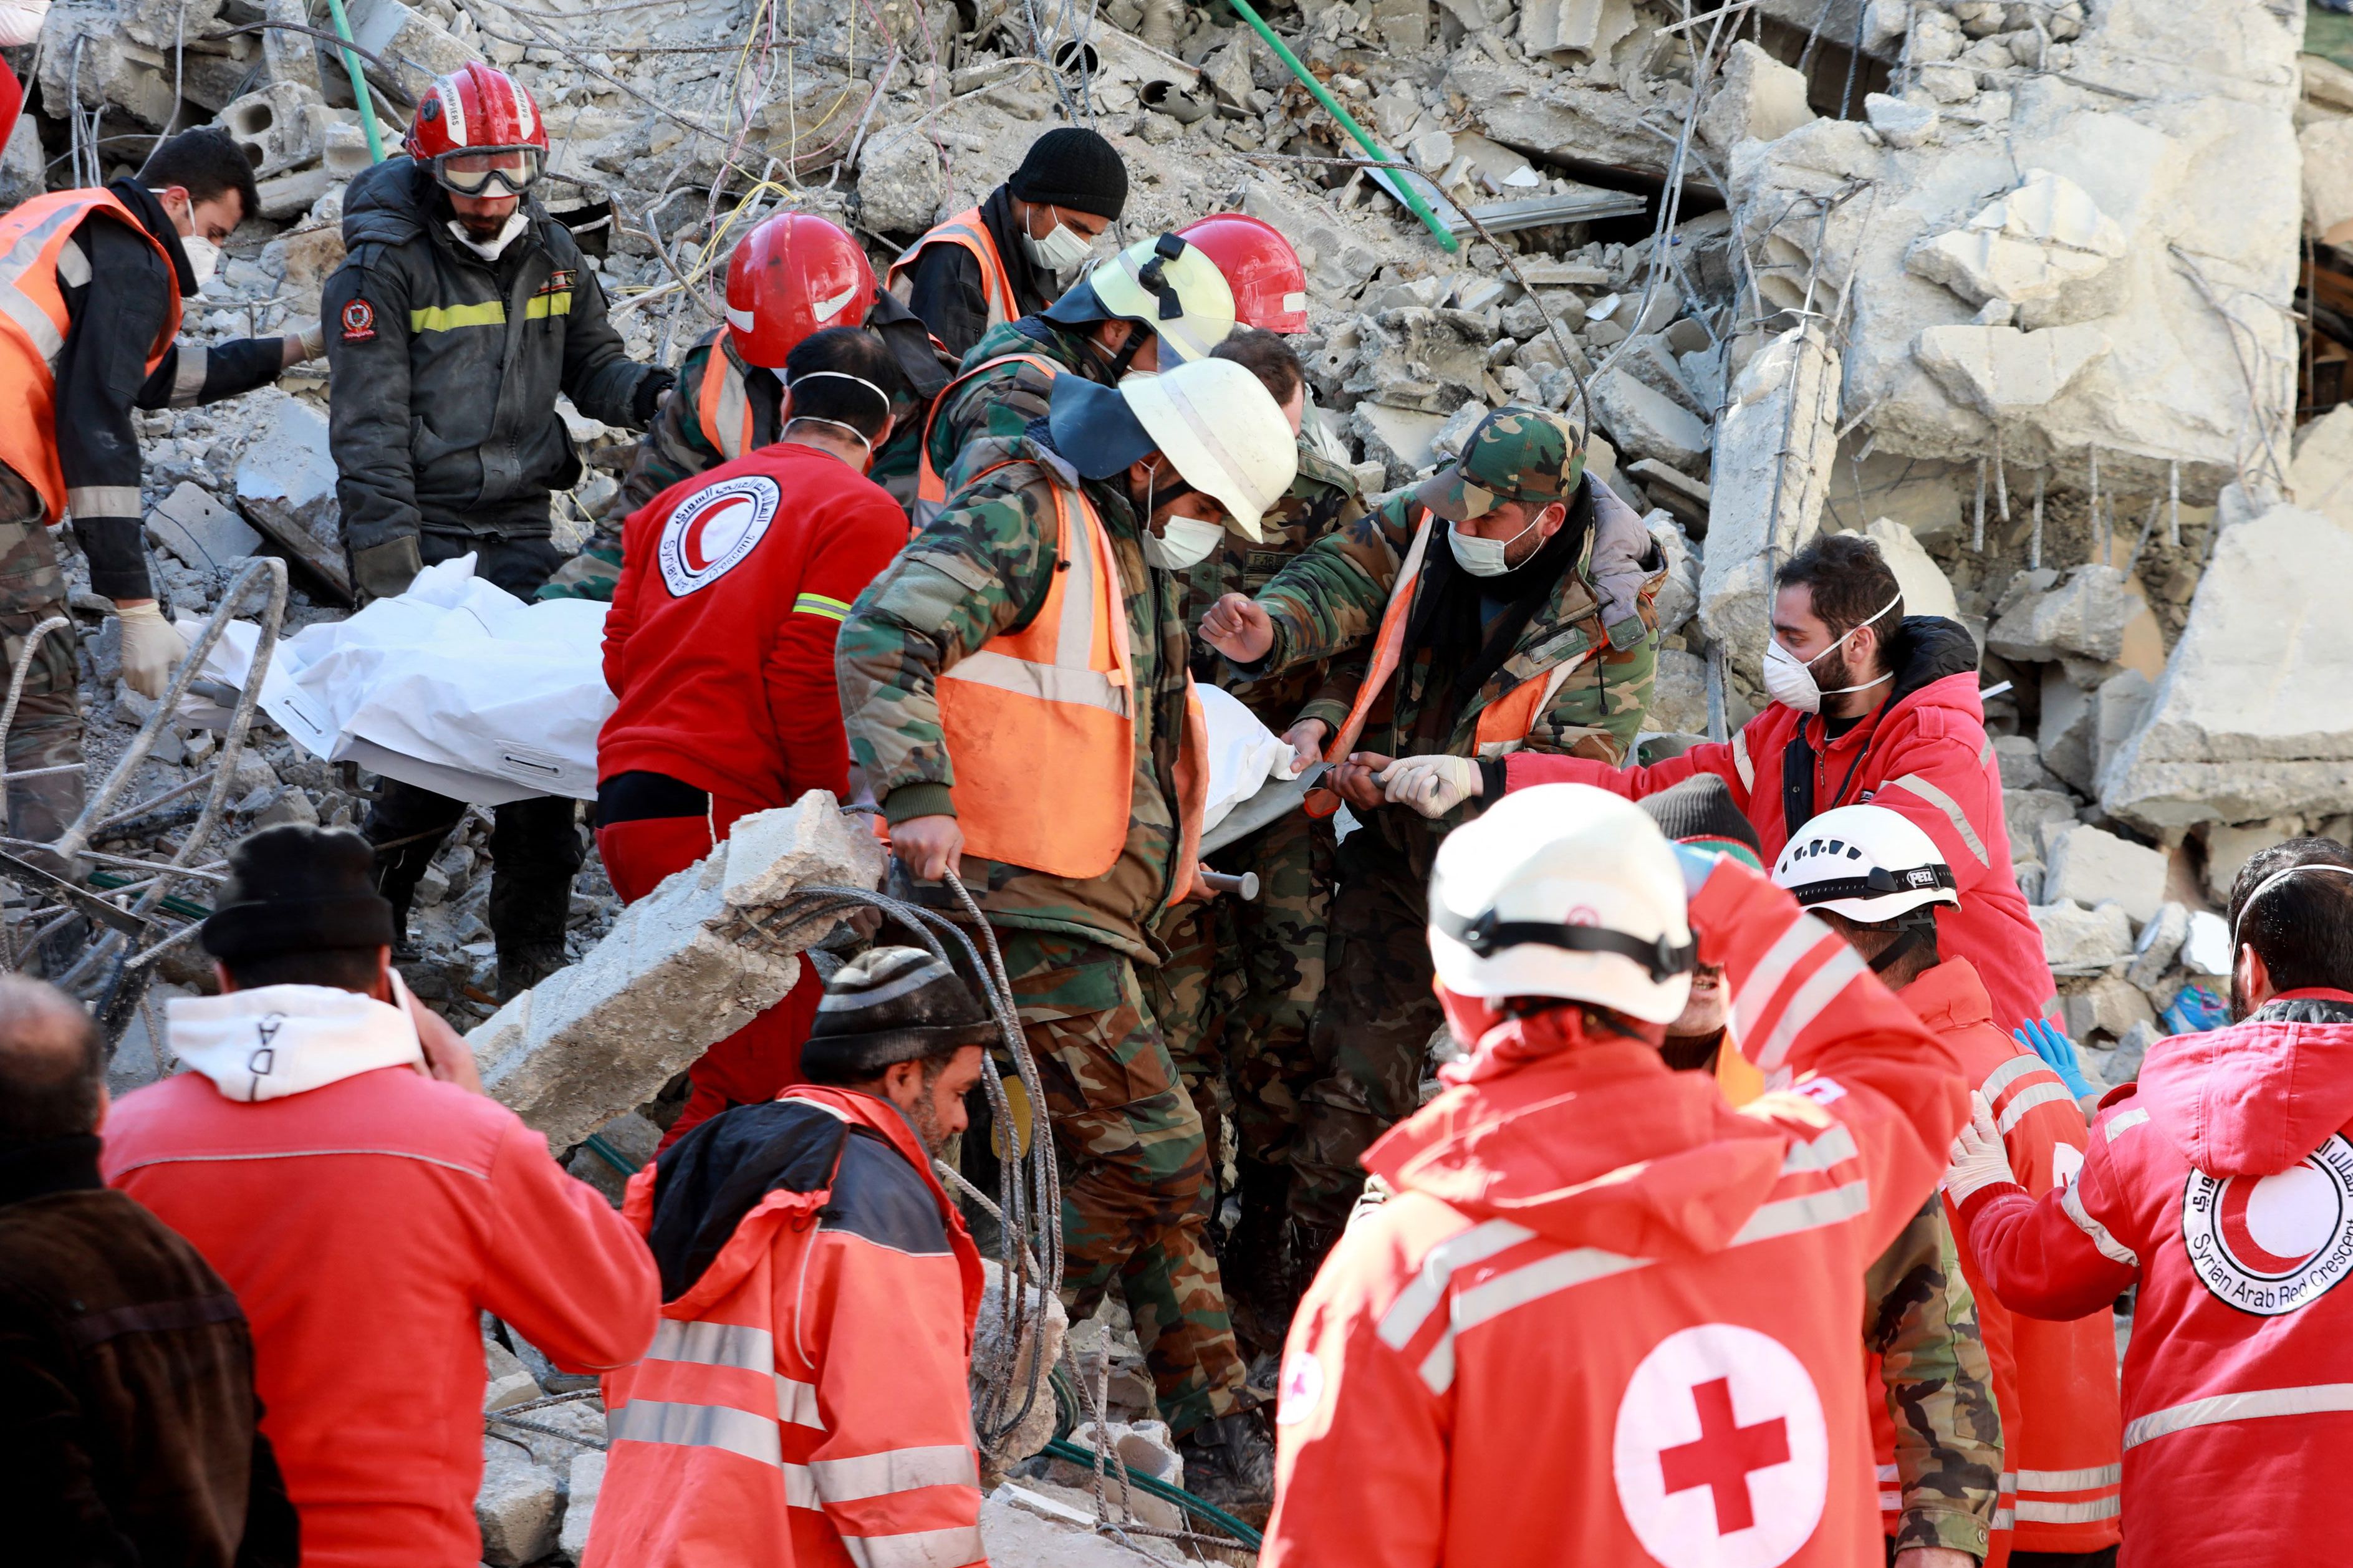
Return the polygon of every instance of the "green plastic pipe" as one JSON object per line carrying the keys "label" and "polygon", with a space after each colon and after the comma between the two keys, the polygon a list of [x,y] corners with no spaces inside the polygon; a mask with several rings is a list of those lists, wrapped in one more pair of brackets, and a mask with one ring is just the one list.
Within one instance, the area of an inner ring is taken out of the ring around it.
{"label": "green plastic pipe", "polygon": [[[1272,50],[1293,75],[1356,141],[1370,158],[1384,163],[1400,163],[1383,150],[1308,69],[1246,0],[1227,0],[1227,4]],[[1460,242],[1417,193],[1402,169],[1385,170],[1395,191],[1450,253],[1460,250]]]}
{"label": "green plastic pipe", "polygon": [[[1239,1520],[1189,1492],[1155,1479],[1129,1470],[1128,1479],[1132,1485],[1212,1522],[1255,1552],[1262,1547],[1262,1534]],[[1060,1436],[1049,1441],[1042,1453],[1091,1470],[1095,1463],[1094,1453]]]}
{"label": "green plastic pipe", "polygon": [[[371,96],[359,58],[351,48],[343,48],[340,52],[351,83],[372,163],[383,163],[385,154],[373,108]],[[353,39],[342,0],[329,0],[335,33],[345,45],[351,44]]]}

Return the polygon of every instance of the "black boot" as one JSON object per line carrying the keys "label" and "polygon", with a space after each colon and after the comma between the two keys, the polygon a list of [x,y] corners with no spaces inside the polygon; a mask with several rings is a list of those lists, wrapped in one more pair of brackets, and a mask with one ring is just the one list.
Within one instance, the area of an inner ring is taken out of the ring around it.
{"label": "black boot", "polygon": [[1236,1336],[1249,1358],[1280,1351],[1304,1284],[1292,1257],[1287,1208],[1289,1169],[1244,1156],[1238,1162],[1240,1217],[1219,1250],[1221,1277]]}
{"label": "black boot", "polygon": [[530,990],[549,975],[566,966],[569,960],[562,942],[552,943],[523,943],[512,948],[503,945],[499,949],[496,999],[501,1005],[524,991]]}
{"label": "black boot", "polygon": [[1177,1440],[1184,1465],[1185,1489],[1254,1528],[1262,1528],[1271,1509],[1274,1490],[1275,1443],[1265,1421],[1257,1410],[1239,1410],[1200,1424]]}

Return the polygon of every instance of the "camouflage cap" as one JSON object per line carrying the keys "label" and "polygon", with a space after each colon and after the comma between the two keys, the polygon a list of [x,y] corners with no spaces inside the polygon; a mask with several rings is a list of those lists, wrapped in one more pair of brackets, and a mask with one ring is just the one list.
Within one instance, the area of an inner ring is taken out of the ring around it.
{"label": "camouflage cap", "polygon": [[1581,479],[1584,455],[1574,430],[1563,416],[1546,410],[1511,405],[1490,414],[1472,433],[1459,458],[1427,480],[1416,491],[1417,500],[1439,516],[1456,522],[1478,518],[1504,502],[1523,501],[1542,505],[1572,499]]}

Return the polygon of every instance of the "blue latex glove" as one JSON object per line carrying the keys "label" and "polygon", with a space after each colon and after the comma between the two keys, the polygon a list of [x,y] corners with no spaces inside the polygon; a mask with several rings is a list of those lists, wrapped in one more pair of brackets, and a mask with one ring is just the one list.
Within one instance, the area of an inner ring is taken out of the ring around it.
{"label": "blue latex glove", "polygon": [[2045,1019],[2030,1019],[2013,1032],[2013,1037],[2034,1052],[2061,1078],[2073,1096],[2081,1099],[2094,1092],[2094,1087],[2082,1072],[2074,1042]]}

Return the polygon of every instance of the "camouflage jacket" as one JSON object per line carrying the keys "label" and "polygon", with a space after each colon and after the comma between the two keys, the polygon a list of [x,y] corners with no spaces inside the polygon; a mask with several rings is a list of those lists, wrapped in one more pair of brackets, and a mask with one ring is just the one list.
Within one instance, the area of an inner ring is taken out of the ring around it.
{"label": "camouflage jacket", "polygon": [[[1639,596],[1641,633],[1614,647],[1603,628],[1601,605],[1588,574],[1598,531],[1589,528],[1577,566],[1562,573],[1547,601],[1532,616],[1500,668],[1459,706],[1452,692],[1463,662],[1426,647],[1410,650],[1366,722],[1357,749],[1390,755],[1475,754],[1479,712],[1518,687],[1597,648],[1599,655],[1562,682],[1525,742],[1526,748],[1618,763],[1631,746],[1650,700],[1657,654],[1656,621],[1647,591]],[[1256,597],[1272,620],[1274,641],[1267,659],[1241,673],[1280,677],[1304,662],[1332,659],[1334,672],[1302,714],[1340,728],[1369,668],[1371,647],[1422,511],[1409,491],[1394,495],[1377,510],[1327,535],[1288,564]],[[1430,848],[1450,826],[1472,814],[1468,806],[1431,823],[1405,809],[1378,812],[1384,835],[1400,848]],[[1440,521],[1424,555],[1445,553]],[[1427,563],[1416,596],[1432,581]]]}
{"label": "camouflage jacket", "polygon": [[[1291,488],[1262,520],[1263,542],[1252,544],[1229,531],[1220,550],[1182,575],[1181,620],[1191,629],[1216,600],[1229,593],[1256,594],[1318,540],[1361,519],[1366,513],[1352,474],[1319,455],[1303,441],[1299,453],[1299,472]],[[1330,661],[1315,660],[1297,664],[1279,676],[1254,680],[1238,671],[1198,637],[1192,645],[1192,671],[1198,681],[1220,685],[1241,700],[1277,734],[1311,712],[1322,717],[1335,701],[1344,718],[1348,696],[1333,687]]]}
{"label": "camouflage jacket", "polygon": [[1934,1195],[1866,1274],[1864,1345],[1881,1358],[1882,1378],[1895,1434],[1895,1477],[1881,1476],[1881,1490],[1900,1482],[1902,1504],[1894,1548],[1946,1547],[1983,1558],[1988,1552],[2004,1456],[1990,1364],[1980,1335],[1973,1296],[1961,1272],[1940,1195]]}
{"label": "camouflage jacket", "polygon": [[938,676],[998,633],[1026,622],[1043,602],[1058,563],[1052,489],[1082,489],[1111,536],[1129,623],[1137,705],[1130,828],[1120,858],[1104,876],[1082,882],[965,855],[963,876],[994,924],[1063,933],[1105,944],[1149,964],[1165,955],[1147,931],[1169,901],[1177,842],[1175,770],[1185,725],[1187,640],[1176,577],[1146,566],[1132,507],[1116,486],[1080,481],[1038,430],[1010,442],[985,442],[975,471],[981,472],[858,598],[837,637],[837,674],[850,750],[891,822],[953,811],[954,764],[944,747],[936,698]]}
{"label": "camouflage jacket", "polygon": [[[998,459],[999,452],[980,452],[976,445],[985,437],[1011,442],[1021,438],[1029,423],[1047,415],[1052,379],[1030,365],[1017,364],[999,367],[958,385],[935,404],[928,447],[933,466],[944,479],[950,494],[961,489],[978,467]],[[964,359],[964,370],[1007,354],[1030,354],[1047,359],[1070,373],[1109,384],[1100,355],[1093,353],[1082,334],[1033,316],[992,327]]]}

